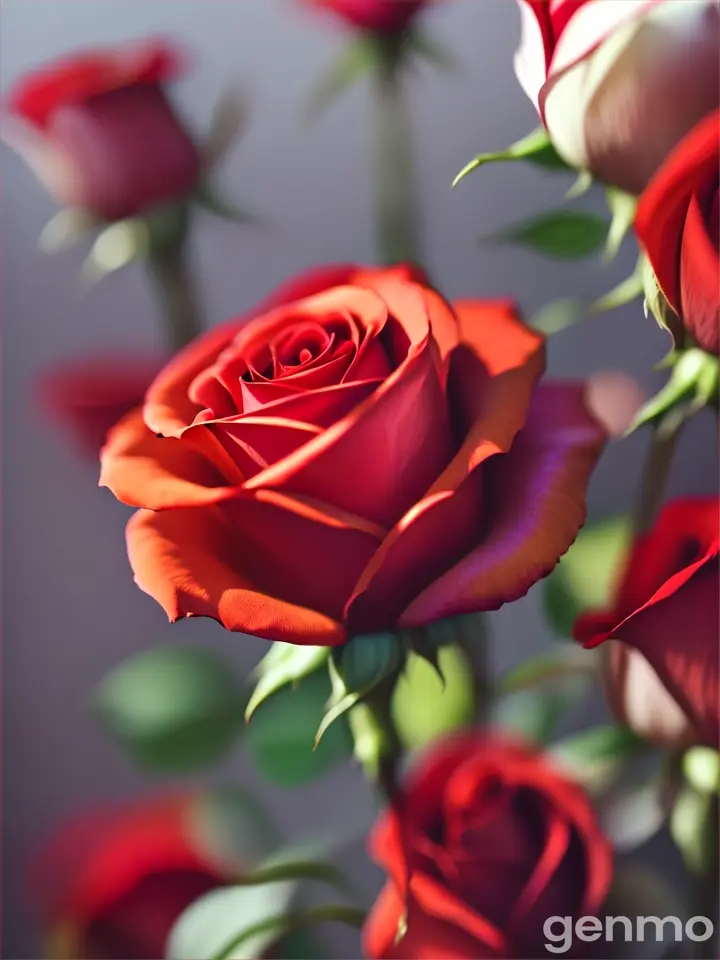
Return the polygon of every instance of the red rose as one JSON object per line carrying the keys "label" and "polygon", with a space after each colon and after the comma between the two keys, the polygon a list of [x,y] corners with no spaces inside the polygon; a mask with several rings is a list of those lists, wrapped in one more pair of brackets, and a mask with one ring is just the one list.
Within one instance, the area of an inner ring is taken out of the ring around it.
{"label": "red rose", "polygon": [[[718,638],[720,634],[720,506],[716,498],[692,498],[673,501],[664,508],[653,530],[636,542],[618,589],[613,610],[585,614],[575,625],[575,638],[588,647],[593,647],[610,638],[621,640],[636,650],[646,659],[669,695],[683,711],[694,732],[695,742],[718,746],[720,726],[720,671]],[[632,722],[633,711],[626,718]]]}
{"label": "red rose", "polygon": [[165,43],[133,43],[111,49],[82,53],[47,66],[20,80],[9,94],[3,136],[24,157],[59,204],[83,208],[102,220],[120,220],[188,193],[198,180],[200,160],[197,150],[165,97],[161,84],[176,74],[180,66],[179,54]]}
{"label": "red rose", "polygon": [[[370,855],[388,872],[390,878],[371,912],[364,931],[364,946],[368,957],[413,960],[478,960],[482,958],[513,958],[545,956],[543,924],[551,916],[594,916],[604,903],[612,877],[612,851],[598,824],[585,792],[556,773],[542,756],[517,745],[468,732],[436,745],[404,784],[394,808],[382,815],[370,838]],[[398,940],[398,929],[407,906],[406,933]]]}
{"label": "red rose", "polygon": [[322,7],[335,14],[354,27],[366,30],[378,34],[396,34],[406,29],[422,7],[427,5],[430,0],[307,0],[312,4]]}
{"label": "red rose", "polygon": [[91,816],[86,815],[63,828],[50,842],[33,869],[33,891],[40,907],[48,937],[49,955],[57,960],[146,960],[165,956],[165,941],[175,921],[191,902],[230,880],[228,873],[200,852],[192,842],[191,815],[198,797],[178,795],[145,801],[130,808],[108,809]]}
{"label": "red rose", "polygon": [[518,79],[537,108],[556,148],[572,166],[590,170],[597,178],[639,194],[675,144],[704,116],[720,103],[720,19],[716,0],[621,0],[519,0],[522,16],[522,40],[514,62]]}
{"label": "red rose", "polygon": [[654,271],[661,291],[699,345],[711,353],[720,353],[720,194],[720,111],[715,111],[696,126],[671,154],[642,195],[637,209],[636,230]]}
{"label": "red rose", "polygon": [[606,435],[586,410],[580,385],[535,386],[544,366],[543,339],[520,323],[509,301],[448,304],[407,267],[376,271],[344,266],[323,269],[288,284],[266,305],[199,338],[170,362],[148,391],[144,410],[130,415],[112,431],[102,457],[102,481],[123,503],[142,508],[128,526],[128,549],[137,584],[161,603],[173,621],[186,616],[211,616],[230,629],[275,640],[322,645],[342,644],[350,635],[426,623],[458,614],[495,608],[522,595],[553,568],[585,520],[585,488]]}
{"label": "red rose", "polygon": [[161,362],[147,357],[131,354],[124,356],[114,353],[91,355],[57,364],[43,371],[36,385],[41,405],[48,417],[67,430],[85,456],[96,459],[105,442],[109,429],[131,410],[141,405],[148,387],[161,368]]}

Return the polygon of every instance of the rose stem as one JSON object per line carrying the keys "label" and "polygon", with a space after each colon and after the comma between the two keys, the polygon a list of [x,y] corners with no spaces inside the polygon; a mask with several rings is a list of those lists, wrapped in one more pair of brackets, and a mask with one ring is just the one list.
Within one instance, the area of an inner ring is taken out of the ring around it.
{"label": "rose stem", "polygon": [[677,429],[664,436],[656,427],[652,434],[644,466],[640,487],[632,520],[632,529],[635,536],[645,533],[654,525],[663,500],[678,439],[679,433]]}
{"label": "rose stem", "polygon": [[197,295],[186,253],[186,243],[188,232],[187,219],[182,218],[169,237],[164,238],[162,243],[152,244],[148,256],[148,267],[154,282],[163,311],[168,344],[173,352],[184,347],[202,332]]}
{"label": "rose stem", "polygon": [[412,137],[408,113],[402,92],[402,69],[404,61],[403,38],[399,37],[377,37],[379,53],[374,88],[375,138],[376,240],[379,259],[387,265],[408,261],[419,261],[418,246],[418,216],[415,201],[412,149]]}

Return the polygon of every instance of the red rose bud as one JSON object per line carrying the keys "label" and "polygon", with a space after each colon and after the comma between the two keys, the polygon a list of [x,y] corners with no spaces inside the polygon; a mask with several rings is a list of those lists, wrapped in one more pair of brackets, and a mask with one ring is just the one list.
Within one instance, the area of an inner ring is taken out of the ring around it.
{"label": "red rose bud", "polygon": [[43,371],[35,386],[41,407],[49,420],[68,433],[82,454],[96,461],[112,426],[133,409],[141,405],[148,387],[163,365],[159,360],[134,354],[122,355],[116,353],[92,355],[57,364]]}
{"label": "red rose bud", "polygon": [[306,0],[311,4],[321,7],[335,14],[353,27],[365,30],[377,34],[396,34],[406,29],[421,9],[428,4],[429,0]]}
{"label": "red rose bud", "polygon": [[[606,611],[589,611],[575,623],[574,637],[589,648],[613,638],[621,641],[642,656],[651,670],[639,663],[623,664],[622,659],[611,664],[610,703],[639,734],[659,743],[669,739],[716,747],[720,741],[720,650],[717,639],[720,633],[720,505],[716,497],[679,499],[666,505],[652,531],[637,540],[621,579],[613,608]],[[659,719],[645,700],[648,691],[659,685],[684,715],[692,733],[667,712]]]}
{"label": "red rose bud", "polygon": [[[370,836],[370,854],[390,875],[368,918],[363,934],[365,954],[374,960],[436,958],[467,960],[546,956],[543,924],[549,916],[596,916],[606,900],[613,873],[611,846],[598,825],[588,797],[582,790],[559,775],[541,755],[510,742],[469,731],[436,744],[409,775],[391,809],[381,817]],[[588,944],[575,943],[569,956],[578,956],[576,950]]]}
{"label": "red rose bud", "polygon": [[2,133],[5,140],[23,156],[59,204],[83,208],[102,220],[111,221],[126,218],[186,194],[197,183],[200,167],[199,153],[166,98],[161,84],[177,74],[181,62],[177,51],[162,43],[133,44],[85,53],[49,65],[20,80],[9,93]]}
{"label": "red rose bud", "polygon": [[212,329],[175,356],[150,386],[143,409],[130,414],[111,431],[102,456],[101,482],[126,504],[140,508],[128,526],[128,552],[138,585],[162,604],[172,622],[188,616],[210,616],[231,630],[289,643],[335,646],[358,634],[421,626],[455,615],[493,609],[521,596],[556,565],[585,520],[585,487],[608,437],[586,407],[582,383],[537,383],[544,369],[544,340],[523,324],[510,301],[463,301],[449,305],[416,268],[370,269],[344,265],[322,268],[289,283],[251,314]]}
{"label": "red rose bud", "polygon": [[231,879],[218,866],[192,845],[192,813],[198,797],[181,795],[147,800],[130,808],[106,809],[80,818],[65,826],[49,843],[32,869],[31,884],[47,933],[49,956],[54,960],[143,960],[165,956],[166,938],[178,917],[190,903]]}
{"label": "red rose bud", "polygon": [[720,196],[719,188],[720,146],[720,111],[714,111],[696,126],[671,154],[641,196],[636,215],[636,231],[664,296],[699,345],[707,351],[716,354],[720,352]]}

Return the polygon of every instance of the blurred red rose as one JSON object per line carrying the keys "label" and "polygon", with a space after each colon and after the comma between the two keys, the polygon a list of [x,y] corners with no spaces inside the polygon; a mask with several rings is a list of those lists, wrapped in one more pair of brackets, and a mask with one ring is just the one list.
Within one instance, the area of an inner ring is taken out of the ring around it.
{"label": "blurred red rose", "polygon": [[[683,712],[692,730],[695,742],[717,747],[720,739],[720,651],[718,640],[720,633],[720,505],[716,497],[676,499],[665,506],[654,528],[636,542],[619,585],[614,608],[608,611],[588,612],[575,623],[574,637],[588,647],[593,647],[611,638],[619,640],[636,650],[646,660],[669,695]],[[631,701],[623,706],[626,721],[637,726],[639,733],[653,740],[652,718],[643,700],[645,683],[617,695]],[[677,728],[683,743],[690,739],[678,723]],[[658,739],[662,738],[662,729],[657,729]]]}
{"label": "blurred red rose", "polygon": [[90,355],[55,364],[42,372],[35,386],[41,406],[48,418],[67,431],[83,455],[96,460],[112,426],[133,409],[141,405],[148,387],[162,367],[162,361],[145,356],[115,352]]}
{"label": "blurred red rose", "polygon": [[51,194],[62,205],[81,207],[100,219],[110,221],[125,218],[174,199],[190,191],[198,179],[200,162],[198,152],[165,96],[161,84],[176,75],[181,65],[179,53],[167,44],[157,42],[133,43],[81,53],[44,66],[16,83],[6,101],[2,128],[3,138],[22,155]]}
{"label": "blurred red rose", "polygon": [[[401,789],[396,806],[381,817],[370,838],[370,855],[389,872],[389,880],[373,908],[364,929],[364,946],[368,957],[413,960],[477,960],[481,958],[512,958],[545,956],[543,922],[550,916],[593,916],[602,908],[612,879],[612,851],[598,824],[585,792],[556,773],[541,755],[503,740],[467,732],[434,745]],[[406,933],[398,939],[398,930],[407,905]]]}
{"label": "blurred red rose", "polygon": [[305,2],[321,7],[333,13],[354,27],[366,30],[378,34],[396,34],[407,28],[422,7],[427,6],[431,0],[305,0]]}
{"label": "blurred red rose", "polygon": [[704,116],[720,104],[720,22],[717,0],[624,0],[519,0],[522,17],[522,40],[514,62],[518,79],[540,114],[555,146],[570,165],[591,171],[597,178],[634,193],[640,193],[674,145]]}
{"label": "blurred red rose", "polygon": [[32,869],[32,890],[44,919],[50,960],[154,960],[165,956],[165,941],[176,919],[190,903],[231,879],[192,845],[189,818],[197,795],[177,795],[146,800],[128,808],[109,809],[81,818],[65,826],[49,843]]}
{"label": "blurred red rose", "polygon": [[655,273],[661,291],[699,345],[712,354],[720,351],[720,111],[715,111],[698,124],[674,150],[641,196],[636,215],[636,232]]}
{"label": "blurred red rose", "polygon": [[585,521],[585,487],[607,437],[585,408],[581,384],[536,384],[545,364],[543,339],[522,324],[508,301],[446,303],[416,270],[406,267],[378,270],[341,266],[324,268],[287,284],[264,306],[197,339],[174,358],[150,387],[144,407],[113,428],[103,454],[101,480],[123,503],[142,508],[128,524],[128,551],[138,585],[160,602],[173,621],[188,616],[212,616],[229,629],[286,642],[335,645],[356,634],[427,623],[458,614],[496,608],[520,596],[554,567]]}

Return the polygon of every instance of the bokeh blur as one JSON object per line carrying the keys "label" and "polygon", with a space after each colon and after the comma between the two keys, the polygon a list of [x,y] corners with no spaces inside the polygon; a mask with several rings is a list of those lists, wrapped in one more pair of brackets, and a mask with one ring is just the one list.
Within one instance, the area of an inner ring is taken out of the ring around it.
{"label": "bokeh blur", "polygon": [[[161,609],[133,585],[122,532],[129,512],[97,484],[97,463],[79,455],[66,433],[43,417],[36,379],[48,365],[92,351],[161,352],[161,325],[141,267],[130,266],[86,290],[80,279],[84,247],[49,257],[38,250],[37,239],[57,208],[19,158],[2,148],[3,486],[3,783],[4,957],[38,957],[38,931],[24,891],[27,860],[53,826],[89,803],[134,795],[149,785],[92,720],[94,688],[104,675],[130,653],[178,639],[212,645],[247,672],[264,651],[264,641],[225,633],[213,621],[195,620],[169,627]],[[213,104],[231,80],[247,89],[252,107],[249,127],[218,174],[221,184],[263,216],[265,227],[243,229],[210,217],[197,220],[192,239],[193,262],[208,326],[243,312],[286,277],[311,265],[335,261],[373,261],[368,92],[363,83],[349,91],[310,127],[304,109],[313,83],[344,42],[342,26],[292,0],[182,0],[5,0],[0,8],[0,93],[35,65],[78,48],[151,35],[171,36],[189,49],[193,67],[171,92],[194,130],[206,130]],[[492,166],[450,189],[454,175],[477,152],[502,148],[536,126],[536,115],[513,76],[512,57],[518,34],[519,11],[507,0],[451,0],[426,14],[426,25],[459,62],[454,74],[422,69],[409,86],[424,233],[424,260],[431,276],[448,297],[513,295],[528,316],[559,295],[599,296],[632,271],[635,252],[624,249],[610,268],[595,262],[557,264],[519,249],[480,247],[477,238],[516,219],[558,204],[573,178],[512,164]],[[561,332],[550,343],[550,373],[574,377],[610,371],[641,380],[638,388],[649,393],[660,382],[649,371],[668,349],[666,339],[635,304]],[[329,817],[367,819],[373,814],[360,771],[346,764],[320,781],[287,792],[268,786],[243,755],[230,760],[219,773],[251,787],[290,837],[317,828]],[[637,434],[620,446],[611,444],[591,482],[590,515],[601,518],[625,508],[636,484],[647,435]],[[503,668],[550,643],[535,591],[492,617],[493,650]],[[717,474],[716,454],[698,417],[683,436],[670,493],[708,493]],[[353,868],[369,891],[379,887],[379,871],[358,855]],[[353,956],[353,938],[335,931],[334,956]],[[610,376],[598,384],[620,384],[625,403],[633,396],[633,384]],[[626,423],[624,410],[609,410],[612,423]]]}

